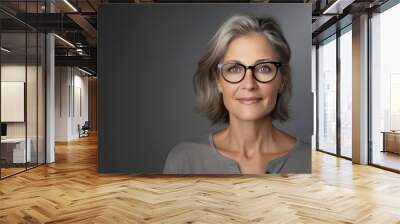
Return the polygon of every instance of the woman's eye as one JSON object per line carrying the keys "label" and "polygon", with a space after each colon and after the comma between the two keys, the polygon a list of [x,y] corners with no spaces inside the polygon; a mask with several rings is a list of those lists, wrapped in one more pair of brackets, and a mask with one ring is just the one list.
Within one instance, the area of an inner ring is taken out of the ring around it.
{"label": "woman's eye", "polygon": [[271,70],[269,66],[265,65],[264,65],[260,67],[259,67],[258,71],[261,72],[265,73],[266,72],[270,72]]}
{"label": "woman's eye", "polygon": [[228,67],[228,71],[232,73],[240,73],[241,72],[241,68],[238,66],[233,66],[229,68]]}

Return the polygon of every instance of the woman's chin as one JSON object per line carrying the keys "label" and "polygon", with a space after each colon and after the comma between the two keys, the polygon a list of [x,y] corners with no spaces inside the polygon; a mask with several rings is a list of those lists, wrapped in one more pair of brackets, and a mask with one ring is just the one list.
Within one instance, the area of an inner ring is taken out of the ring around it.
{"label": "woman's chin", "polygon": [[248,122],[255,121],[253,122],[259,121],[266,117],[266,114],[258,113],[250,113],[246,112],[248,113],[242,113],[236,116],[238,120],[242,121],[246,121]]}

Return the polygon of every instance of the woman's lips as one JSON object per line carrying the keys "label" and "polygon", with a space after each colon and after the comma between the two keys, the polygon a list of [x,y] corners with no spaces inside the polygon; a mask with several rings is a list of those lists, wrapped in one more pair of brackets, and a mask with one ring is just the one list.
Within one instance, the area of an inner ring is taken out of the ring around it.
{"label": "woman's lips", "polygon": [[258,103],[261,99],[262,98],[251,97],[249,98],[240,98],[238,99],[240,103],[248,105]]}

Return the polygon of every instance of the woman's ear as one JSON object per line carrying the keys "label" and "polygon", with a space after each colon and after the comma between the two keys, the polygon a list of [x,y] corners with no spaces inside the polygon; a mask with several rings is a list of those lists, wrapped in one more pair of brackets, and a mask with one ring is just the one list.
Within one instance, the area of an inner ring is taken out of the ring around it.
{"label": "woman's ear", "polygon": [[280,94],[284,91],[285,87],[285,85],[286,85],[284,81],[282,80],[279,87],[278,93]]}
{"label": "woman's ear", "polygon": [[222,88],[220,82],[219,83],[218,79],[216,79],[216,83],[218,92],[221,93],[222,93]]}

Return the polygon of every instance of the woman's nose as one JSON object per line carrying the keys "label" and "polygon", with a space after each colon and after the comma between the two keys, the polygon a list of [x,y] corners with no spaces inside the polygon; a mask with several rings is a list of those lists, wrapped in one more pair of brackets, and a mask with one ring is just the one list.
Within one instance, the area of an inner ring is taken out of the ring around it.
{"label": "woman's nose", "polygon": [[253,89],[255,88],[257,84],[256,82],[257,82],[253,76],[253,70],[249,68],[247,68],[246,71],[245,76],[242,82],[242,87],[246,89]]}

